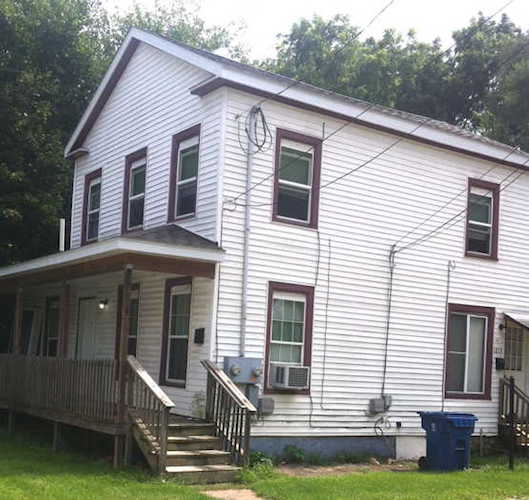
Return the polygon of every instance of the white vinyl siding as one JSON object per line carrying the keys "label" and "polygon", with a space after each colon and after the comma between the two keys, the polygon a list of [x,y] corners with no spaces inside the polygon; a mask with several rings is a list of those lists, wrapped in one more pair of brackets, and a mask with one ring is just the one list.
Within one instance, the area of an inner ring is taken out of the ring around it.
{"label": "white vinyl siding", "polygon": [[76,159],[73,189],[71,244],[73,249],[80,245],[84,181],[84,176],[96,168],[102,168],[102,181],[106,189],[102,190],[99,230],[99,239],[103,240],[120,234],[122,211],[125,156],[144,147],[148,147],[148,166],[147,170],[143,228],[147,229],[166,224],[168,215],[171,144],[173,135],[196,124],[201,123],[199,178],[197,182],[196,216],[178,223],[182,226],[207,238],[215,239],[217,223],[217,200],[221,129],[222,100],[217,97],[221,91],[203,98],[190,94],[189,88],[209,77],[208,73],[181,61],[141,42],[85,141],[84,147],[89,150],[89,154]]}
{"label": "white vinyl siding", "polygon": [[[370,164],[320,192],[318,231],[271,221],[273,180],[274,150],[255,155],[252,184],[267,179],[252,190],[246,355],[264,358],[266,340],[267,282],[271,280],[315,286],[311,381],[312,405],[308,395],[275,395],[275,412],[252,430],[256,436],[351,435],[373,435],[373,419],[365,415],[369,399],[380,393],[384,356],[389,247],[436,210],[440,211],[400,244],[406,244],[432,230],[467,207],[468,177],[478,178],[491,168],[490,163],[404,139]],[[498,262],[464,258],[466,221],[463,216],[432,239],[397,255],[389,338],[386,392],[394,397],[388,416],[393,425],[387,434],[396,434],[395,421],[403,423],[399,435],[424,435],[416,411],[441,409],[444,366],[446,260],[456,260],[456,268],[451,277],[450,302],[497,308],[497,318],[503,310],[523,308],[528,303],[529,285],[525,277],[525,249],[529,244],[529,227],[525,221],[529,208],[529,179],[523,177],[502,192],[500,258]],[[227,256],[222,265],[218,309],[218,357],[238,355],[239,340],[244,208],[223,211],[222,244]],[[321,186],[372,158],[397,139],[393,136],[351,124],[322,143]],[[236,115],[247,113],[257,98],[229,89],[223,186],[223,200],[229,200],[245,191],[245,156],[238,143]],[[267,100],[262,107],[273,134],[277,127],[320,138],[324,124],[327,136],[344,125],[342,121]],[[492,370],[491,400],[445,400],[445,410],[475,412],[486,435],[497,433],[498,371]],[[482,179],[498,183],[512,170],[499,165]],[[498,332],[496,321],[493,351],[501,354],[504,335]],[[442,205],[455,197],[455,201],[441,211]]]}

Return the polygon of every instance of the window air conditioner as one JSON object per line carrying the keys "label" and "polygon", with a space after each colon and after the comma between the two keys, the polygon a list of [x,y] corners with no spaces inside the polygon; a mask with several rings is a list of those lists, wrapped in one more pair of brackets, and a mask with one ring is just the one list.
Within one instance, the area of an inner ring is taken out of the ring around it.
{"label": "window air conditioner", "polygon": [[278,389],[305,390],[309,388],[310,372],[310,367],[302,366],[275,364],[271,364],[271,376],[270,378],[272,387]]}

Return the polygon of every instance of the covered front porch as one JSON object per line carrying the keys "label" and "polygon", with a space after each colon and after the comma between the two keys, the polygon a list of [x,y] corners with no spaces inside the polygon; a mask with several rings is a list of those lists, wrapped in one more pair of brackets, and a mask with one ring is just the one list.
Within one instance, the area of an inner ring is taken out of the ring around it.
{"label": "covered front porch", "polygon": [[200,361],[210,359],[216,265],[222,260],[223,252],[216,244],[176,226],[169,226],[160,229],[140,232],[89,245],[0,270],[1,291],[15,294],[13,321],[8,352],[0,355],[0,407],[9,410],[10,426],[14,426],[14,414],[21,412],[51,420],[57,424],[67,424],[115,435],[114,461],[117,466],[127,454],[127,436],[134,422],[150,442],[148,456],[166,442],[170,413],[201,417],[205,414],[207,373]]}

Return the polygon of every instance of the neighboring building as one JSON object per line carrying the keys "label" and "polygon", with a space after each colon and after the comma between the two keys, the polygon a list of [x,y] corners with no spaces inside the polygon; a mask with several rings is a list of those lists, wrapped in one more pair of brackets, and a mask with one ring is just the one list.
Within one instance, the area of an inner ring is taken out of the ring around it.
{"label": "neighboring building", "polygon": [[[497,435],[502,360],[523,391],[529,391],[529,354],[525,322],[529,314],[529,267],[524,256],[529,240],[529,178],[523,175],[529,155],[453,126],[335,94],[134,29],[128,35],[65,149],[74,167],[70,251],[0,269],[0,286],[13,291],[23,286],[20,349],[26,354],[84,359],[112,359],[119,343],[122,266],[133,264],[128,349],[174,402],[177,414],[197,415],[205,405],[206,373],[200,361],[208,359],[222,368],[226,357],[257,358],[264,371],[258,383],[267,408],[272,397],[276,406],[252,425],[252,448],[279,454],[287,443],[329,455],[341,451],[413,456],[421,454],[424,440],[417,411],[443,409],[477,414],[477,431]],[[244,121],[255,104],[260,104],[271,132],[271,148],[254,153],[248,185],[248,157]],[[280,390],[276,365],[311,367],[307,388]],[[395,243],[391,312],[388,317],[389,253]],[[447,265],[454,262],[447,298]],[[249,237],[245,240],[245,214],[249,214]],[[448,340],[445,348],[445,315],[448,319]]]}

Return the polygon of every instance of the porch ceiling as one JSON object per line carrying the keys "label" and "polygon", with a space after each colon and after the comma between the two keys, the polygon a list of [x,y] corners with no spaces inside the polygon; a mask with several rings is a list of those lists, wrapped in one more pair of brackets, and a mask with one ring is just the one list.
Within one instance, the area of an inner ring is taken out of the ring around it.
{"label": "porch ceiling", "polygon": [[121,270],[127,265],[133,265],[135,269],[154,272],[161,272],[213,278],[215,271],[215,265],[223,260],[224,251],[212,242],[180,228],[176,231],[164,228],[162,234],[165,238],[157,238],[157,231],[147,231],[132,235],[122,236],[91,244],[71,250],[50,255],[0,269],[0,293],[10,293],[18,287],[26,285],[61,281]]}

